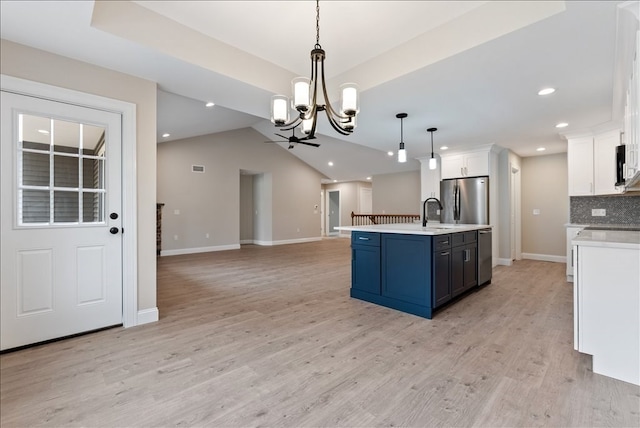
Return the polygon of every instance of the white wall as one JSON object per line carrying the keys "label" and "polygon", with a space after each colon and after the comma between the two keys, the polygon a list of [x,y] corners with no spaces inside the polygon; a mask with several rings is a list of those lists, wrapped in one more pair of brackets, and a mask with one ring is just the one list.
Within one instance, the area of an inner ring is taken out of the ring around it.
{"label": "white wall", "polygon": [[156,308],[156,250],[155,246],[156,196],[156,84],[152,82],[18,44],[5,40],[1,40],[0,51],[0,73],[42,83],[136,104],[137,190],[137,226],[138,310]]}
{"label": "white wall", "polygon": [[[163,243],[163,254],[172,254],[238,248],[241,237],[241,218],[245,218],[246,213],[241,214],[241,205],[246,209],[246,201],[241,203],[241,171],[260,172],[252,178],[253,241],[266,245],[320,239],[320,213],[313,210],[320,202],[321,174],[279,146],[272,144],[264,144],[264,136],[249,128],[158,144],[158,202],[165,203],[162,229]],[[193,164],[206,166],[204,174],[190,172]],[[179,209],[180,215],[172,214]]]}

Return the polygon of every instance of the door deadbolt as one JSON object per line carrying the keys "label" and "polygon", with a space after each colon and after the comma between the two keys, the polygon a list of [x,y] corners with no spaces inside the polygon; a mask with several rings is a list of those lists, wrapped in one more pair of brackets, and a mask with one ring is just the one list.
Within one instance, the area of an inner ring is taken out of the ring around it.
{"label": "door deadbolt", "polygon": [[110,214],[110,219],[115,220],[118,218],[118,214],[114,212]]}

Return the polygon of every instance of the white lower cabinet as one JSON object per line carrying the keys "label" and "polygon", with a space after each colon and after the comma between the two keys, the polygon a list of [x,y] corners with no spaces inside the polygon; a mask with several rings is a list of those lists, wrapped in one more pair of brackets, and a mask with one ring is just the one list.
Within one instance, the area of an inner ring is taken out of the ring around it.
{"label": "white lower cabinet", "polygon": [[573,274],[574,276],[573,250],[572,241],[583,228],[583,226],[567,226],[566,231],[566,246],[567,250],[566,261],[566,274],[568,282],[573,282],[574,279]]}
{"label": "white lower cabinet", "polygon": [[580,352],[592,355],[592,364],[593,372],[638,385],[640,384],[640,272],[638,265],[640,250],[629,248],[617,248],[602,246],[574,245],[575,270],[574,287],[574,348]]}

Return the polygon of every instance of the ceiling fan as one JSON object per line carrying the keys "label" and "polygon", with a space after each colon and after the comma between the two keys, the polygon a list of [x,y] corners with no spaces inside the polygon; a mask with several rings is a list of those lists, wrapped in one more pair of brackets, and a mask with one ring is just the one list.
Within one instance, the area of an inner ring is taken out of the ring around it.
{"label": "ceiling fan", "polygon": [[[293,128],[291,137],[287,137],[281,134],[274,134],[284,139],[283,141],[265,141],[266,143],[289,142],[288,150],[294,148],[295,144],[303,144],[308,145],[314,147],[318,147],[321,145],[317,143],[312,143],[305,140],[310,138],[306,137],[300,138],[295,135],[295,128]],[[316,139],[313,136],[311,139]]]}

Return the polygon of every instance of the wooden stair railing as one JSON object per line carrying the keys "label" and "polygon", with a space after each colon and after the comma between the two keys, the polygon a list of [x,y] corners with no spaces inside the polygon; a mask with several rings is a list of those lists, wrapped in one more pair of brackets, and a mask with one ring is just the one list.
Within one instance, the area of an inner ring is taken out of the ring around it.
{"label": "wooden stair railing", "polygon": [[352,226],[399,223],[412,223],[415,221],[419,221],[421,217],[419,214],[356,214],[351,211]]}

